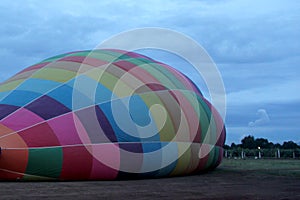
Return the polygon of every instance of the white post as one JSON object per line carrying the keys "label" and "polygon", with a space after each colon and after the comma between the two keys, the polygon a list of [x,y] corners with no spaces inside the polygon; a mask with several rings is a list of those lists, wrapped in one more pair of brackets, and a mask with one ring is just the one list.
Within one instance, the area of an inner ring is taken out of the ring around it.
{"label": "white post", "polygon": [[281,150],[277,149],[277,158],[280,158],[280,151]]}

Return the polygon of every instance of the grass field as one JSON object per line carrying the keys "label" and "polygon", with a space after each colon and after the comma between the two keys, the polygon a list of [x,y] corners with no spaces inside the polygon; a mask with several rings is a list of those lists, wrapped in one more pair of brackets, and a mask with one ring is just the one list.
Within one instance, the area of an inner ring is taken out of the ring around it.
{"label": "grass field", "polygon": [[246,160],[240,159],[224,159],[220,167],[218,167],[224,171],[228,170],[235,171],[250,171],[263,174],[269,174],[282,176],[286,176],[299,177],[300,179],[300,160],[298,159],[244,159]]}
{"label": "grass field", "polygon": [[132,180],[104,181],[81,181],[59,182],[0,182],[0,199],[77,199],[176,199],[228,199],[232,200],[237,199],[269,199],[273,200],[278,199],[300,199],[300,160],[291,160],[262,159],[258,160],[250,159],[245,160],[237,159],[224,159],[221,165],[215,170],[205,173],[188,176],[154,179]]}

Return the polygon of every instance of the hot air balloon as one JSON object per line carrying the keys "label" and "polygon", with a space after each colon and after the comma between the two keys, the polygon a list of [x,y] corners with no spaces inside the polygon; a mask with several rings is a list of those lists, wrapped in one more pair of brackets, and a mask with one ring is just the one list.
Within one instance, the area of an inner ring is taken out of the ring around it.
{"label": "hot air balloon", "polygon": [[215,108],[206,100],[199,89],[188,77],[171,67],[167,65],[137,53],[114,49],[99,49],[95,50],[72,52],[49,58],[29,67],[18,73],[0,85],[0,180],[109,180],[129,178],[164,177],[191,174],[215,168],[220,164],[223,154],[223,146],[225,138],[225,129],[222,119]]}

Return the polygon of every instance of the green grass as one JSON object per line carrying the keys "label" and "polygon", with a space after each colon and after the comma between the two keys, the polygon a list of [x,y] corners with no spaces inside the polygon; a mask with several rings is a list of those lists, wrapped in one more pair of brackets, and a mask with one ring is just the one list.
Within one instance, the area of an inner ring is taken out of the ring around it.
{"label": "green grass", "polygon": [[300,160],[298,159],[244,159],[246,160],[240,159],[224,159],[221,165],[220,164],[220,169],[234,171],[247,171],[253,173],[257,172],[260,173],[265,174],[269,174],[283,176],[290,176],[299,177],[300,179]]}

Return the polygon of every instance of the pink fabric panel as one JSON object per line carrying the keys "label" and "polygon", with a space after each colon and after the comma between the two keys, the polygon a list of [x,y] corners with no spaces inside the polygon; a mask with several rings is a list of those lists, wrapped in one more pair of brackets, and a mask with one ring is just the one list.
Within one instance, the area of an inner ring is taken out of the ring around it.
{"label": "pink fabric panel", "polygon": [[110,143],[106,143],[106,144],[93,145],[92,148],[94,158],[93,163],[92,172],[90,178],[91,179],[104,179],[109,180],[114,179],[117,177],[120,166],[120,152],[119,148],[117,144]]}
{"label": "pink fabric panel", "polygon": [[73,118],[73,113],[68,113],[68,114],[60,116],[60,117],[52,119],[48,122],[49,125],[53,130],[61,145],[67,145],[80,144],[82,143],[78,134],[77,130],[75,126],[75,122]]}
{"label": "pink fabric panel", "polygon": [[42,68],[51,62],[43,62],[45,63],[40,63],[29,67],[25,69],[18,73],[16,74],[20,74],[24,72],[32,70],[36,70]]}
{"label": "pink fabric panel", "polygon": [[82,144],[91,144],[91,141],[88,134],[85,129],[80,120],[76,115],[77,114],[72,113],[73,115],[73,116],[75,127],[78,133],[78,135]]}
{"label": "pink fabric panel", "polygon": [[17,131],[27,128],[43,121],[45,120],[34,113],[24,108],[21,108],[9,116],[3,119],[1,122],[4,125],[15,131]]}
{"label": "pink fabric panel", "polygon": [[197,114],[189,101],[180,91],[175,90],[169,92],[175,97],[177,101],[180,105],[180,107],[183,111],[187,120],[189,126],[190,136],[190,141],[194,141],[195,142],[199,141],[200,138],[199,131],[198,131],[200,127],[198,115]]}
{"label": "pink fabric panel", "polygon": [[131,74],[135,77],[142,81],[145,84],[149,84],[154,83],[161,84],[161,82],[159,81],[150,74],[150,73],[143,69],[130,62],[126,61],[118,61],[113,64],[126,71],[129,72]]}

